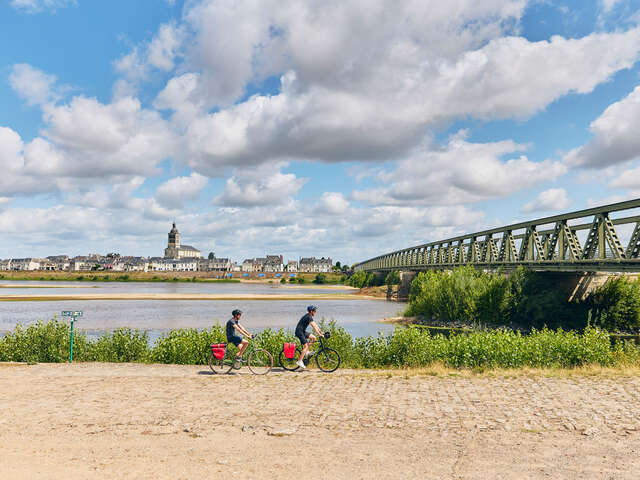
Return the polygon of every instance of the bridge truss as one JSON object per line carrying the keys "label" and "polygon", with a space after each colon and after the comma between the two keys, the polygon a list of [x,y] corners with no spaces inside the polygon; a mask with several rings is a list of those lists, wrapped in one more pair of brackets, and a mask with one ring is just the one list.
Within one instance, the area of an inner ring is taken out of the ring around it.
{"label": "bridge truss", "polygon": [[[355,270],[373,271],[447,269],[464,265],[472,265],[485,269],[513,269],[521,265],[537,270],[560,271],[640,271],[640,215],[634,209],[640,209],[640,199],[627,201],[529,221],[442,240],[387,253],[356,264]],[[623,244],[617,230],[629,239]]]}

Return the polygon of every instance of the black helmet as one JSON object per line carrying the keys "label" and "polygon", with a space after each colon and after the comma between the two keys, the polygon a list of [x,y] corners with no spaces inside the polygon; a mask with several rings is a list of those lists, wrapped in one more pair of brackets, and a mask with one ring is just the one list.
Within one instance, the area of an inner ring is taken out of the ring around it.
{"label": "black helmet", "polygon": [[241,315],[242,313],[242,311],[238,309],[236,309],[232,311],[232,316]]}
{"label": "black helmet", "polygon": [[317,309],[317,306],[313,305],[311,305],[307,307],[307,311],[309,312],[318,310]]}

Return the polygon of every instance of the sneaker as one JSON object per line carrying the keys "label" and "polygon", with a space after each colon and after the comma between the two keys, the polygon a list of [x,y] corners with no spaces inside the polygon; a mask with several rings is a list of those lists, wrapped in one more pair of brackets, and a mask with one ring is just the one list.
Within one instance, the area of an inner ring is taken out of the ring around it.
{"label": "sneaker", "polygon": [[306,370],[306,367],[302,361],[298,361],[297,364],[298,367],[302,370]]}

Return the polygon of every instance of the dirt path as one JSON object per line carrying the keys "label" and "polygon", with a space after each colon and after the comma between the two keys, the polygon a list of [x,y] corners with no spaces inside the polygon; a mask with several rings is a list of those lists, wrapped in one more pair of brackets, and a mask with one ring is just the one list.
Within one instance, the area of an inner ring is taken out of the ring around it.
{"label": "dirt path", "polygon": [[199,366],[85,364],[32,366],[0,364],[0,479],[150,478],[193,479],[208,475],[213,478],[294,478],[305,468],[311,478],[538,479],[638,479],[640,474],[640,377],[502,378],[442,378],[348,371],[325,374],[310,372],[299,374],[274,372],[266,377],[254,377],[245,372],[231,376],[214,376]]}

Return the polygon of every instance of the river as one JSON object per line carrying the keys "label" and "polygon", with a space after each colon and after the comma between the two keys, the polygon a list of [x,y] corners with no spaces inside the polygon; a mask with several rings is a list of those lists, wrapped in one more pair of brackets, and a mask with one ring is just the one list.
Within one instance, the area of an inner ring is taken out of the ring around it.
{"label": "river", "polygon": [[[319,287],[256,283],[184,283],[162,282],[85,282],[7,281],[2,280],[0,294],[36,295],[41,298],[50,295],[102,294],[208,294],[253,296],[258,295],[276,295],[301,296],[300,300],[110,300],[0,301],[0,335],[12,330],[18,322],[26,326],[39,320],[47,321],[64,310],[81,310],[85,313],[74,326],[92,338],[121,326],[148,331],[150,340],[154,340],[165,331],[178,328],[207,328],[218,323],[223,324],[230,316],[231,309],[240,308],[243,312],[242,322],[249,331],[258,332],[268,327],[293,329],[298,320],[306,311],[306,306],[311,303],[318,305],[317,319],[334,320],[355,337],[387,333],[395,329],[392,324],[378,322],[383,318],[396,316],[406,308],[406,304],[364,298],[344,299],[344,294],[352,294],[353,290],[342,287]],[[310,300],[303,296],[311,294],[336,295],[336,299]]]}

